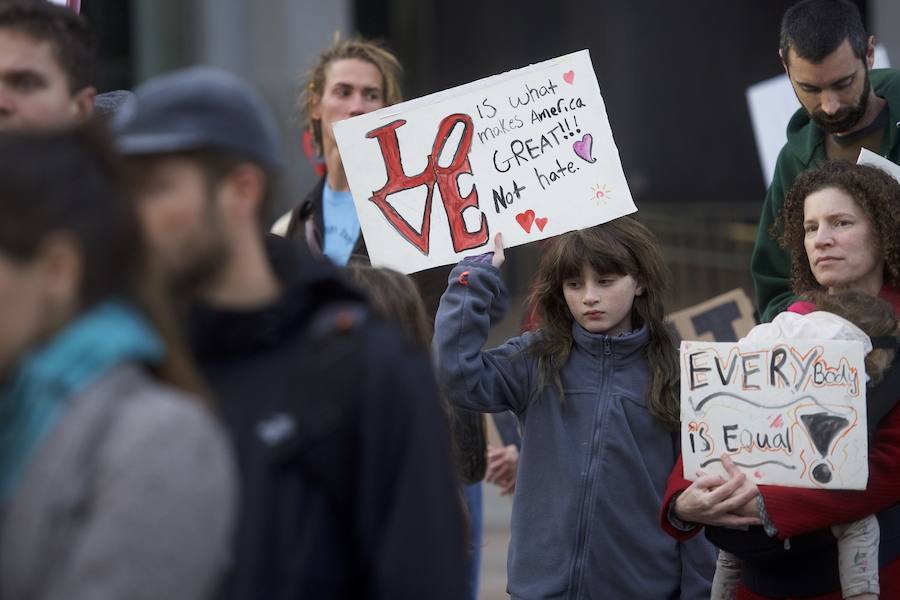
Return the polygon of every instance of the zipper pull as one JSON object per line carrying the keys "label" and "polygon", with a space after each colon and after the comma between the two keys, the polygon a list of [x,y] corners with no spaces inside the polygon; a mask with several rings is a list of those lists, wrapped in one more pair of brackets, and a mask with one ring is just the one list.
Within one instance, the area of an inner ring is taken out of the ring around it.
{"label": "zipper pull", "polygon": [[785,550],[789,550],[791,549],[790,538],[786,538],[784,541],[784,548]]}
{"label": "zipper pull", "polygon": [[604,342],[604,354],[608,356],[609,355],[611,355],[611,344],[610,340],[607,336]]}

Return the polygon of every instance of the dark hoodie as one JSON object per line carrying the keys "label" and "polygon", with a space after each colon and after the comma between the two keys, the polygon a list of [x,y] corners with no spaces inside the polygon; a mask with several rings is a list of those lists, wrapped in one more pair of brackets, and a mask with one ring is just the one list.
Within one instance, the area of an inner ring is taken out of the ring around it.
{"label": "dark hoodie", "polygon": [[334,598],[460,598],[464,596],[465,534],[450,454],[448,430],[427,358],[392,329],[368,316],[362,298],[339,278],[336,269],[312,259],[302,244],[274,238],[266,241],[270,260],[284,287],[280,299],[263,309],[242,313],[197,306],[191,316],[191,337],[200,367],[212,387],[236,449],[242,479],[241,510],[236,539],[234,565],[218,596],[223,599]]}

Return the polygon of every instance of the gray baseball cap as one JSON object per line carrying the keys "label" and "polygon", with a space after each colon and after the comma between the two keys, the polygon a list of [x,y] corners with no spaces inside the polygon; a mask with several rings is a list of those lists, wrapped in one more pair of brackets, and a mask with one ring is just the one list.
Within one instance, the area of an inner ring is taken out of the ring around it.
{"label": "gray baseball cap", "polygon": [[112,121],[117,146],[124,155],[151,155],[203,149],[214,149],[236,154],[272,170],[283,166],[282,148],[275,120],[269,108],[256,91],[244,80],[226,71],[211,67],[200,66],[173,71],[147,80],[135,90],[135,95],[119,108]]}

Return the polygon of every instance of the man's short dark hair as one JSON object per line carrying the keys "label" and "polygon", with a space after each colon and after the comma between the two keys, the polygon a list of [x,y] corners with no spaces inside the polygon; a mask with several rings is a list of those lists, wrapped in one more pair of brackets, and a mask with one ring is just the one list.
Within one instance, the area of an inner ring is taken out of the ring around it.
{"label": "man's short dark hair", "polygon": [[70,90],[73,94],[86,87],[94,85],[96,66],[96,40],[84,19],[66,7],[56,5],[46,0],[0,0],[0,29],[12,30],[27,35],[37,41],[50,43],[57,62],[66,75]]}
{"label": "man's short dark hair", "polygon": [[266,179],[264,194],[258,212],[258,222],[263,232],[267,232],[270,226],[273,209],[278,191],[278,176],[274,170],[266,167],[253,160],[222,150],[210,148],[202,148],[196,150],[183,152],[178,155],[195,162],[203,172],[208,186],[215,187],[240,164],[250,162],[262,169]]}
{"label": "man's short dark hair", "polygon": [[845,0],[802,0],[788,9],[782,19],[780,39],[781,56],[787,65],[789,58],[788,50],[793,49],[797,56],[815,64],[820,63],[847,39],[856,57],[865,61],[868,44],[868,36],[856,5]]}

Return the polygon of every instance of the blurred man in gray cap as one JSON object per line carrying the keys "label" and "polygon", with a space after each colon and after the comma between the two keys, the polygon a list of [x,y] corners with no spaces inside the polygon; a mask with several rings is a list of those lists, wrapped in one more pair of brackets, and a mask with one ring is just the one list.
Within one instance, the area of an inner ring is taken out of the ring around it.
{"label": "blurred man in gray cap", "polygon": [[303,244],[264,235],[263,224],[282,156],[275,124],[263,102],[246,83],[228,73],[208,68],[192,68],[148,80],[113,118],[120,150],[130,158],[135,194],[156,270],[191,299],[190,340],[235,445],[243,481],[234,566],[221,589],[220,598],[324,598],[457,599],[464,596],[464,527],[449,446],[449,435],[426,356],[385,325],[372,319],[361,296],[345,285],[333,267],[312,260]]}

